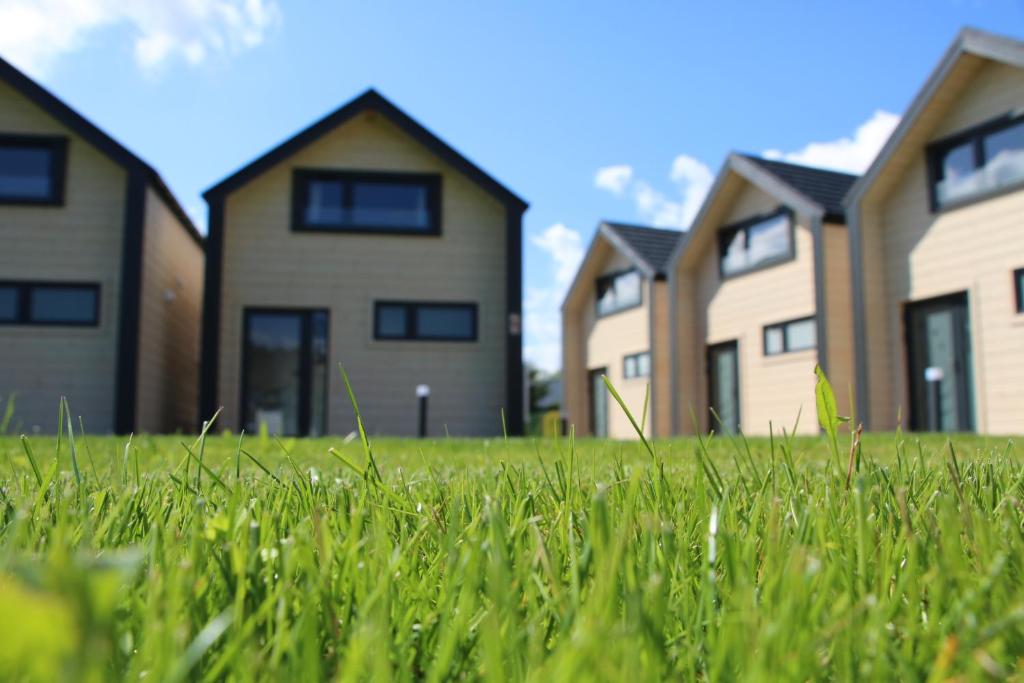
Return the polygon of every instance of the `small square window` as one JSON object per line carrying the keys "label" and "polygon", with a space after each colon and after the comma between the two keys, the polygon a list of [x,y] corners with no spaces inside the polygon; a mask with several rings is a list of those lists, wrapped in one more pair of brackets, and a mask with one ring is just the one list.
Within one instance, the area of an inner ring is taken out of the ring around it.
{"label": "small square window", "polygon": [[764,328],[764,354],[768,356],[816,348],[817,338],[816,318],[812,317],[802,319],[769,325]]}
{"label": "small square window", "polygon": [[648,377],[650,374],[650,354],[647,352],[643,352],[625,356],[623,362],[623,377],[626,379],[631,379],[643,377]]}
{"label": "small square window", "polygon": [[383,339],[402,339],[409,336],[408,325],[408,307],[398,304],[378,304],[376,311],[376,337]]}
{"label": "small square window", "polygon": [[454,304],[427,302],[376,302],[374,309],[374,337],[379,340],[469,341],[475,341],[477,337],[477,308],[475,304]]}
{"label": "small square window", "polygon": [[20,292],[18,287],[11,285],[0,286],[0,322],[15,322],[19,319],[20,297]]}
{"label": "small square window", "polygon": [[0,203],[23,204],[60,204],[63,199],[64,168],[66,141],[62,138],[52,138],[32,136],[0,136]]}

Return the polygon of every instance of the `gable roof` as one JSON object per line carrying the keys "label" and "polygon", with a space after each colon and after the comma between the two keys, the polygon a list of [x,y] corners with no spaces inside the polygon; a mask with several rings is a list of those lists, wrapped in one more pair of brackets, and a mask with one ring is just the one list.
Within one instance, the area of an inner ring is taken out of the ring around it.
{"label": "gable roof", "polygon": [[363,112],[374,111],[384,116],[404,132],[507,206],[521,212],[527,208],[527,203],[499,182],[377,92],[371,88],[283,142],[207,190],[203,195],[207,200],[229,194]]}
{"label": "gable roof", "polygon": [[685,238],[685,233],[679,230],[663,229],[624,223],[610,222],[602,222],[602,228],[605,228],[624,242],[634,260],[639,260],[646,270],[657,276],[665,274],[675,247]]}
{"label": "gable roof", "polygon": [[670,268],[677,264],[697,237],[708,229],[705,224],[729,179],[735,175],[798,212],[819,217],[823,220],[845,223],[845,213],[840,206],[835,206],[837,191],[847,183],[853,184],[857,177],[846,174],[765,159],[751,155],[734,152],[727,156],[688,231],[686,239],[678,243],[670,259]]}
{"label": "gable roof", "polygon": [[112,137],[80,114],[55,95],[5,60],[0,57],[0,78],[27,99],[96,148],[109,158],[128,170],[141,168],[158,194],[166,203],[195,241],[202,247],[203,239],[186,213],[157,171],[145,161],[133,153]]}
{"label": "gable roof", "polygon": [[821,206],[824,210],[826,220],[845,222],[845,212],[842,202],[847,193],[856,181],[858,176],[846,173],[799,165],[791,163],[767,159],[751,155],[743,155],[765,169],[796,190]]}
{"label": "gable roof", "polygon": [[891,135],[868,169],[851,188],[844,200],[844,206],[853,207],[874,183],[891,158],[895,155],[923,112],[964,55],[972,55],[1024,69],[1024,42],[966,26],[958,34],[909,106]]}

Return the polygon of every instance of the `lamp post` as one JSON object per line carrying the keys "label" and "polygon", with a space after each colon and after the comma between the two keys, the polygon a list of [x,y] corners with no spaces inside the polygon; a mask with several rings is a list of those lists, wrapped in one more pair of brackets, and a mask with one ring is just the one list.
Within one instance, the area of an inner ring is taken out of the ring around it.
{"label": "lamp post", "polygon": [[416,387],[416,395],[418,399],[418,436],[423,439],[427,434],[427,418],[428,402],[431,391],[429,385],[421,384]]}

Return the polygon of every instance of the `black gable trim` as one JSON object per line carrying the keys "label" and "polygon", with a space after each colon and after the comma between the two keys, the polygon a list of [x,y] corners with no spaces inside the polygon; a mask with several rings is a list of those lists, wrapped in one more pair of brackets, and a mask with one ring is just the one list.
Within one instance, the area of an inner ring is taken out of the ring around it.
{"label": "black gable trim", "polygon": [[372,110],[385,116],[408,135],[505,204],[523,211],[527,208],[526,202],[513,193],[446,143],[374,90],[370,89],[364,93],[272,149],[206,191],[203,196],[209,200],[227,195],[283,161],[326,134],[364,112]]}

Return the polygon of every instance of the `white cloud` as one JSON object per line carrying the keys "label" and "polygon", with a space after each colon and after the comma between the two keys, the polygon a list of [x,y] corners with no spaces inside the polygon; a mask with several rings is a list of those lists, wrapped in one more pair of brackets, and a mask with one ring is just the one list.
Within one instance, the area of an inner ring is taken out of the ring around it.
{"label": "white cloud", "polygon": [[628,165],[614,165],[601,168],[596,172],[594,182],[596,187],[610,192],[616,195],[622,195],[632,179],[633,175],[633,168]]}
{"label": "white cloud", "polygon": [[552,225],[539,235],[531,237],[531,242],[542,250],[547,252],[556,265],[555,280],[559,285],[567,285],[572,279],[583,256],[583,248],[582,239],[579,233],[561,223],[557,223]]}
{"label": "white cloud", "polygon": [[676,187],[676,191],[670,195],[658,190],[647,180],[635,179],[631,166],[612,166],[599,169],[595,177],[595,186],[618,196],[629,196],[635,204],[636,211],[641,219],[655,226],[682,229],[687,228],[698,211],[713,181],[712,171],[704,164],[690,155],[680,154],[673,161],[668,178]]}
{"label": "white cloud", "polygon": [[550,372],[558,370],[561,364],[561,315],[560,308],[562,301],[583,257],[584,249],[581,234],[559,222],[531,238],[531,243],[546,253],[550,260],[551,278],[552,285],[545,287],[527,287],[523,304],[524,314],[524,357],[531,363],[543,370]]}
{"label": "white cloud", "polygon": [[193,66],[203,63],[212,55],[232,55],[261,44],[269,31],[280,23],[280,11],[275,0],[0,0],[0,54],[24,69],[38,76],[46,73],[58,59],[83,47],[90,36],[103,29],[127,28],[132,36],[134,60],[143,71],[151,72],[176,57]]}
{"label": "white cloud", "polygon": [[857,128],[852,137],[842,137],[831,141],[810,143],[800,150],[793,152],[783,152],[777,149],[766,150],[763,155],[767,158],[783,160],[801,164],[858,174],[866,171],[899,122],[901,116],[882,110],[876,110],[871,117]]}

